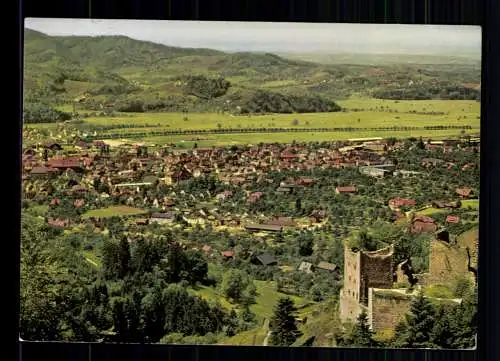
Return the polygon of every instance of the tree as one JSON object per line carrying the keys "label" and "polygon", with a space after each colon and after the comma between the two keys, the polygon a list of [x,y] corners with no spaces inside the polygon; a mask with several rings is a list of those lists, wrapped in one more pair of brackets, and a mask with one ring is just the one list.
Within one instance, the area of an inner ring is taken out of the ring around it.
{"label": "tree", "polygon": [[357,317],[357,322],[353,328],[350,335],[349,339],[351,340],[351,345],[358,347],[374,347],[378,344],[373,338],[375,333],[371,330],[369,325],[367,313],[364,311]]}
{"label": "tree", "polygon": [[163,263],[166,275],[166,279],[167,283],[175,283],[179,281],[184,278],[184,270],[186,269],[185,265],[186,261],[185,256],[181,247],[178,243],[174,242],[168,245],[167,254],[165,259]]}
{"label": "tree", "polygon": [[295,209],[297,214],[300,214],[302,210],[302,202],[300,198],[297,198],[296,202],[295,203]]}
{"label": "tree", "polygon": [[300,256],[310,256],[313,252],[313,245],[314,245],[313,241],[313,237],[311,233],[304,233],[300,234],[298,239],[299,253]]}
{"label": "tree", "polygon": [[253,302],[256,294],[256,289],[252,281],[244,271],[237,269],[232,269],[224,275],[222,282],[221,287],[222,292],[226,298],[233,301],[233,302],[248,305]]}
{"label": "tree", "polygon": [[158,343],[165,333],[164,328],[166,317],[165,304],[161,286],[157,285],[141,300],[141,325],[145,336],[146,342]]}
{"label": "tree", "polygon": [[56,340],[60,338],[60,315],[56,299],[58,291],[54,282],[54,278],[60,270],[52,260],[49,252],[47,236],[35,222],[23,216],[22,222],[21,243],[21,253],[20,304],[20,329],[21,337],[27,340]]}
{"label": "tree", "polygon": [[202,253],[197,251],[189,250],[185,252],[186,259],[187,281],[192,284],[196,284],[198,282],[202,282],[206,278],[208,271],[208,264]]}
{"label": "tree", "polygon": [[141,274],[152,271],[154,266],[157,265],[160,260],[160,255],[159,250],[157,245],[147,240],[143,239],[138,239],[135,243],[132,260],[133,267],[135,272]]}
{"label": "tree", "polygon": [[117,244],[109,240],[105,240],[103,245],[102,254],[102,258],[103,272],[106,279],[114,279],[118,277],[119,271],[119,263],[118,248]]}
{"label": "tree", "polygon": [[451,307],[440,306],[436,311],[436,321],[432,330],[431,335],[431,340],[432,344],[438,347],[445,348],[450,348],[454,338],[454,331],[452,326],[453,322],[452,319],[454,315]]}
{"label": "tree", "polygon": [[116,341],[121,342],[138,342],[142,341],[140,334],[140,309],[137,308],[133,299],[128,295],[124,297],[115,297],[111,299],[111,310],[113,321],[113,327],[116,337]]}
{"label": "tree", "polygon": [[421,136],[419,140],[417,143],[418,150],[419,149],[423,149],[421,150],[425,149],[425,142],[424,144],[423,140]]}
{"label": "tree", "polygon": [[394,331],[394,335],[391,340],[390,343],[392,347],[398,348],[402,348],[406,346],[406,342],[408,326],[404,320],[403,320],[397,324]]}
{"label": "tree", "polygon": [[269,341],[271,345],[280,346],[290,346],[303,334],[298,328],[296,322],[296,314],[297,310],[291,298],[286,297],[279,299],[275,307],[274,313],[270,321],[270,329],[271,335]]}
{"label": "tree", "polygon": [[431,339],[431,335],[436,319],[436,310],[432,303],[426,298],[421,291],[411,304],[410,313],[406,316],[407,330],[406,347],[413,348],[428,348],[433,346]]}
{"label": "tree", "polygon": [[453,308],[449,315],[450,319],[449,323],[450,327],[453,331],[453,337],[447,347],[456,349],[465,348],[471,348],[475,346],[475,337],[477,333],[477,288],[475,287],[473,291],[465,295],[461,303]]}
{"label": "tree", "polygon": [[374,251],[378,249],[378,243],[376,239],[374,239],[371,235],[370,236],[366,230],[361,230],[358,235],[358,240],[357,238],[358,244],[360,249],[368,251]]}
{"label": "tree", "polygon": [[118,277],[122,279],[126,277],[131,271],[131,259],[130,248],[129,243],[127,237],[122,237],[118,246]]}

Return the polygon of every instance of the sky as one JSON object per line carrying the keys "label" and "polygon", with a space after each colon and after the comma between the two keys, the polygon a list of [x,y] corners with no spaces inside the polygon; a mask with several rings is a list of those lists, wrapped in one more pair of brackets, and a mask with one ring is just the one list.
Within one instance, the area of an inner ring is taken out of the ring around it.
{"label": "sky", "polygon": [[215,49],[229,52],[242,51],[262,51],[278,53],[319,53],[332,54],[336,53],[409,54],[426,54],[433,55],[454,53],[481,54],[481,28],[477,26],[362,24],[272,23],[240,22],[157,21],[143,20],[61,19],[37,18],[27,18],[24,27],[51,35],[70,36],[124,35],[134,39],[149,41],[171,46]]}

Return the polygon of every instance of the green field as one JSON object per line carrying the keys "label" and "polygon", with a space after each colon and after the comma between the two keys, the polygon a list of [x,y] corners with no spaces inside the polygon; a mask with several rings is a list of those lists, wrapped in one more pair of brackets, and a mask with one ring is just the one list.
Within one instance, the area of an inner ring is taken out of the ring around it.
{"label": "green field", "polygon": [[169,143],[173,143],[181,147],[192,148],[195,142],[200,147],[252,144],[265,143],[290,143],[294,141],[299,142],[314,142],[344,140],[355,138],[376,137],[394,137],[398,138],[419,137],[438,139],[449,137],[456,137],[460,135],[459,130],[455,129],[438,131],[434,130],[401,131],[389,133],[377,131],[365,132],[327,132],[279,133],[216,134],[204,135],[178,135],[151,137],[141,138],[141,140],[147,143],[159,145]]}
{"label": "green field", "polygon": [[234,336],[226,339],[219,343],[222,345],[253,346],[262,346],[268,332],[268,328],[264,326],[247,331],[241,332]]}
{"label": "green field", "polygon": [[[359,99],[356,98],[338,102],[347,109],[365,109],[361,111],[351,112],[284,114],[234,116],[229,114],[207,113],[130,113],[122,117],[91,117],[86,119],[87,123],[109,125],[120,124],[143,125],[147,124],[172,130],[177,129],[216,129],[220,127],[225,128],[270,127],[284,128],[282,127],[310,128],[333,127],[367,127],[402,126],[466,125],[479,126],[479,120],[480,106],[478,102],[472,101],[437,100],[431,101],[400,101],[396,103],[388,100],[366,99]],[[438,115],[428,115],[407,113],[411,110],[422,112],[442,112],[450,114]],[[374,111],[375,107],[384,106],[399,111],[392,113],[385,109],[381,111]],[[293,120],[298,120],[298,124],[292,125]]]}
{"label": "green field", "polygon": [[394,100],[374,99],[358,97],[352,97],[346,100],[338,100],[339,105],[345,108],[352,109],[356,108],[361,109],[366,109],[380,107],[382,106],[402,112],[408,112],[412,110],[419,112],[441,112],[459,115],[466,115],[479,116],[480,112],[480,103],[475,101],[463,100]]}
{"label": "green field", "polygon": [[[353,97],[339,102],[346,112],[287,114],[247,115],[234,116],[226,113],[130,113],[108,117],[90,117],[84,120],[83,126],[107,126],[106,130],[99,132],[105,139],[107,134],[123,134],[124,139],[134,134],[167,131],[233,129],[236,133],[224,134],[146,136],[138,139],[150,143],[158,144],[173,143],[179,146],[192,147],[196,142],[200,147],[236,144],[251,144],[275,142],[288,143],[294,141],[328,141],[367,137],[394,137],[398,138],[419,137],[438,139],[445,137],[458,137],[462,132],[458,129],[433,130],[419,129],[408,131],[381,131],[370,128],[386,127],[471,126],[469,133],[478,133],[480,126],[480,104],[475,101],[449,100],[399,101]],[[237,133],[238,129],[257,128],[295,128],[299,129],[320,128],[337,128],[353,127],[367,129],[350,132],[298,132],[276,133]],[[58,125],[53,123],[30,124],[29,127],[40,128],[54,131]],[[435,112],[445,114],[417,114],[409,112],[430,113]],[[69,106],[65,106],[60,108],[68,111]]]}
{"label": "green field", "polygon": [[462,208],[469,208],[469,207],[476,210],[479,209],[479,199],[471,199],[469,200],[463,200],[462,203]]}
{"label": "green field", "polygon": [[[465,100],[403,100],[399,101],[354,97],[338,102],[346,111],[330,113],[277,114],[257,115],[233,115],[225,113],[129,113],[106,117],[89,117],[84,120],[83,126],[106,126],[105,130],[99,132],[105,139],[107,134],[122,134],[124,138],[133,137],[146,143],[159,145],[173,143],[180,147],[191,148],[196,144],[201,147],[280,142],[279,143],[345,140],[353,138],[374,137],[394,137],[398,138],[419,137],[437,139],[449,137],[457,137],[461,135],[461,129],[428,130],[421,127],[430,126],[470,126],[468,133],[478,133],[480,128],[480,102]],[[248,128],[294,128],[298,129],[321,128],[365,128],[367,130],[328,132],[238,133],[239,129],[244,130]],[[237,133],[192,135],[170,135],[137,137],[132,134],[168,131],[195,130],[215,130],[217,129],[231,129]],[[58,125],[53,123],[30,124],[29,127],[47,129],[54,133]],[[380,127],[395,127],[418,127],[423,128],[408,131],[398,130],[390,131],[370,129]],[[69,110],[70,106],[63,106],[59,109]],[[415,114],[417,112],[427,114]]]}
{"label": "green field", "polygon": [[[308,315],[315,309],[317,305],[303,298],[296,296],[290,296],[276,291],[276,283],[272,281],[263,281],[253,280],[257,290],[257,296],[254,304],[250,306],[251,311],[256,315],[259,325],[255,328],[238,334],[232,337],[221,340],[220,344],[235,345],[262,345],[267,334],[268,330],[268,322],[273,313],[274,307],[280,297],[290,297],[294,302],[298,310],[298,315],[301,317]],[[220,303],[224,308],[229,309],[236,308],[236,306],[228,302],[220,293],[216,288],[204,286],[200,286],[188,291],[199,296],[209,301],[215,301]]]}
{"label": "green field", "polygon": [[[461,201],[461,208],[464,209],[470,208],[473,210],[478,210],[479,208],[479,200],[477,199],[471,199],[469,200],[465,200]],[[429,207],[424,209],[417,212],[419,214],[423,215],[430,216],[434,214],[443,213],[449,211],[446,209],[442,209],[431,207]]]}
{"label": "green field", "polygon": [[417,212],[419,214],[427,216],[432,216],[430,215],[436,214],[443,213],[447,211],[446,209],[440,209],[432,207],[429,207]]}
{"label": "green field", "polygon": [[[258,318],[263,319],[269,318],[272,315],[274,306],[280,297],[289,297],[294,301],[296,306],[299,307],[308,305],[306,300],[297,296],[290,296],[276,291],[276,283],[263,281],[253,280],[257,290],[256,304],[251,305],[250,309]],[[234,308],[235,306],[229,303],[218,291],[218,290],[212,287],[202,286],[190,291],[208,300],[217,301],[224,307],[229,308]],[[302,309],[302,312],[308,312],[310,307]]]}
{"label": "green field", "polygon": [[110,206],[110,207],[99,209],[91,210],[82,215],[82,218],[85,219],[93,217],[96,218],[102,218],[117,217],[139,215],[148,213],[147,211],[136,208],[125,206]]}

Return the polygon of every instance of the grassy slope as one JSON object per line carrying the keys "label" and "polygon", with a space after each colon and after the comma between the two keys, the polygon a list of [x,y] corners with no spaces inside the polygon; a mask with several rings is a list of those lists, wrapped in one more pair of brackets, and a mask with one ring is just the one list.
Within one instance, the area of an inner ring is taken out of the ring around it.
{"label": "grassy slope", "polygon": [[109,206],[111,207],[100,209],[90,210],[81,216],[83,219],[92,217],[103,218],[118,216],[123,216],[138,215],[147,213],[147,211],[135,208],[124,206]]}
{"label": "grassy slope", "polygon": [[[263,320],[271,317],[274,306],[280,297],[288,297],[288,296],[277,291],[275,282],[268,281],[270,282],[254,280],[254,283],[257,289],[256,303],[250,307],[252,312],[254,312],[259,319]],[[231,304],[222,296],[218,290],[212,287],[201,286],[190,291],[208,300],[217,301],[221,303],[221,305],[227,308],[234,308],[235,306]],[[295,296],[290,296],[298,307],[306,305],[308,302],[303,298]]]}
{"label": "grassy slope", "polygon": [[[473,210],[478,210],[479,208],[479,200],[477,199],[471,199],[469,200],[465,200],[461,201],[462,203],[461,208],[466,209],[466,208],[470,208]],[[447,212],[449,210],[445,209],[440,209],[432,207],[430,207],[422,210],[416,213],[418,213],[424,215],[430,216],[434,214]]]}
{"label": "grassy slope", "polygon": [[260,88],[286,93],[307,94],[320,94],[329,98],[340,99],[354,93],[368,94],[372,90],[394,81],[406,84],[410,79],[426,81],[434,79],[447,80],[460,83],[479,83],[480,75],[478,64],[445,65],[425,65],[425,71],[421,71],[422,64],[376,65],[321,64],[284,58],[273,54],[243,53],[230,54],[207,49],[190,49],[171,47],[132,39],[121,36],[91,37],[51,37],[37,32],[26,30],[25,35],[25,90],[33,89],[47,83],[63,70],[70,69],[72,74],[78,74],[78,77],[71,76],[64,81],[65,92],[57,96],[62,99],[72,99],[90,89],[103,84],[132,83],[137,87],[135,95],[145,99],[152,99],[179,94],[179,88],[174,87],[174,78],[181,75],[192,74],[203,74],[213,76],[223,76],[232,82],[232,92],[239,91],[245,92],[249,89]]}

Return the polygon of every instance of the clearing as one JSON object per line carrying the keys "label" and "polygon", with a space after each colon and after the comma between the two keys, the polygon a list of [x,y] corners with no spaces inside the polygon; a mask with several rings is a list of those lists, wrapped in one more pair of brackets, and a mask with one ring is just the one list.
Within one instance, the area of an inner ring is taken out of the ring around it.
{"label": "clearing", "polygon": [[89,211],[82,215],[82,218],[85,219],[93,217],[96,218],[102,218],[117,217],[130,216],[144,214],[148,213],[148,211],[136,208],[125,206],[110,206],[110,207],[92,210]]}

